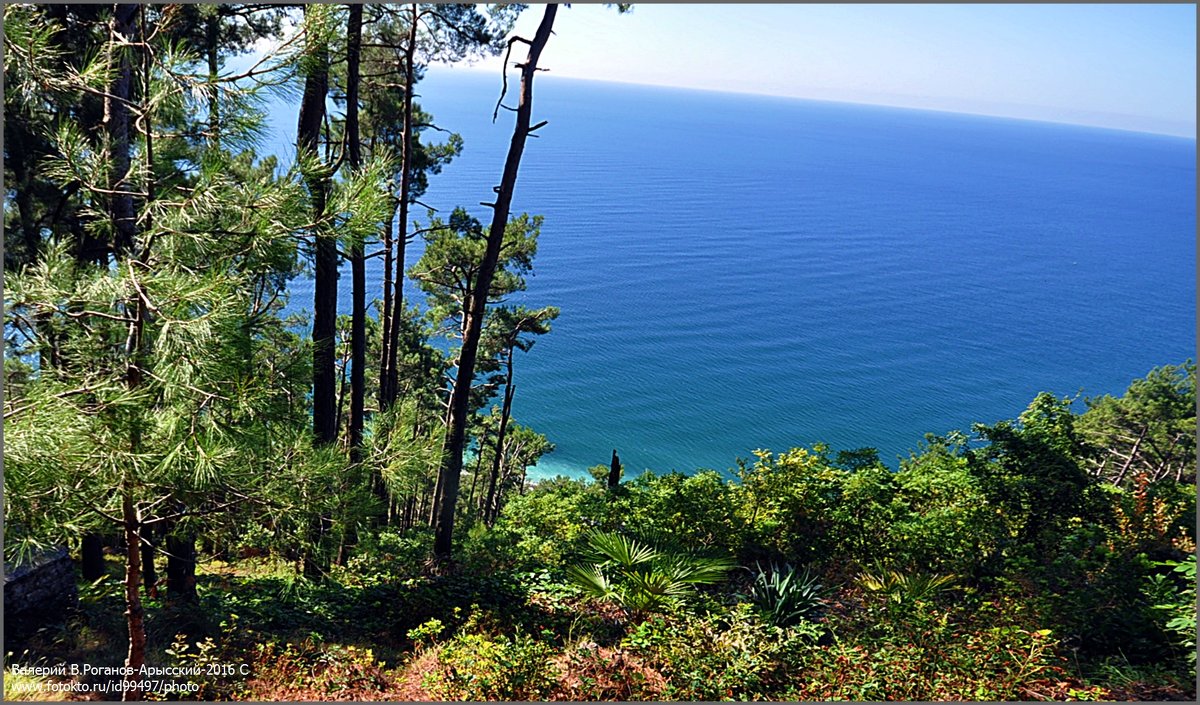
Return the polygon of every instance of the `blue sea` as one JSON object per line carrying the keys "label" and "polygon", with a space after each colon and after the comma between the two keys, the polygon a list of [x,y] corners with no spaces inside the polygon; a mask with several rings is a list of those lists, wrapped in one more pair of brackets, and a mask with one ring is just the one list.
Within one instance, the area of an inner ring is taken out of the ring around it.
{"label": "blue sea", "polygon": [[[893,467],[925,437],[1017,416],[1039,391],[1086,396],[1117,394],[1154,367],[1196,357],[1196,142],[1190,139],[1046,123],[882,107],[571,80],[538,75],[533,120],[549,120],[525,149],[513,211],[545,215],[534,272],[518,302],[562,308],[553,330],[517,359],[514,416],[557,444],[530,475],[579,474],[618,451],[628,473],[728,469],[755,449],[783,450],[824,441],[835,450],[871,446]],[[423,201],[446,213],[460,204],[484,221],[511,136],[511,112],[491,122],[500,76],[459,70],[434,70],[419,87],[420,102],[439,124],[464,136],[465,153],[434,178]],[[290,309],[311,311],[312,280],[293,282]],[[291,143],[295,112],[272,115],[281,145]],[[369,297],[380,296],[379,258],[368,272]],[[350,276],[344,272],[340,307],[348,313]]]}

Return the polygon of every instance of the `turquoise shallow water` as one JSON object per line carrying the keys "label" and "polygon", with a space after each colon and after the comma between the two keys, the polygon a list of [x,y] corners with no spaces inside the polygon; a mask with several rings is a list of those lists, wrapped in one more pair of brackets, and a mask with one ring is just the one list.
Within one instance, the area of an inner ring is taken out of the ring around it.
{"label": "turquoise shallow water", "polygon": [[[578,472],[619,450],[629,472],[727,468],[756,448],[780,449],[823,441],[838,449],[874,446],[891,465],[930,433],[1016,416],[1039,390],[1063,395],[1117,393],[1154,366],[1196,357],[1196,141],[1127,132],[909,110],[577,81],[538,76],[534,120],[550,120],[525,152],[514,209],[545,215],[536,270],[522,301],[563,309],[554,331],[517,359],[516,418],[548,435],[558,448],[531,472],[536,476]],[[499,77],[459,71],[432,71],[420,90],[423,107],[465,138],[466,152],[433,181],[424,201],[446,212],[461,204],[483,219],[510,137],[511,115],[490,122]],[[293,282],[291,307],[311,310],[311,280]],[[286,144],[295,113],[272,115]],[[378,258],[369,274],[370,292],[379,291]],[[348,271],[340,306],[349,306]]]}

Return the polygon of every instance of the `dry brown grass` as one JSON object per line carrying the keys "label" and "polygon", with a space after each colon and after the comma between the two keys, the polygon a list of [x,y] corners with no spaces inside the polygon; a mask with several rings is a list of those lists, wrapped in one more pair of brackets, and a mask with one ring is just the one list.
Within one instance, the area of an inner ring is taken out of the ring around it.
{"label": "dry brown grass", "polygon": [[660,700],[667,687],[666,679],[639,656],[619,647],[607,647],[584,641],[577,643],[552,660],[560,674],[559,685],[553,694],[553,699],[574,701],[585,700],[620,701]]}

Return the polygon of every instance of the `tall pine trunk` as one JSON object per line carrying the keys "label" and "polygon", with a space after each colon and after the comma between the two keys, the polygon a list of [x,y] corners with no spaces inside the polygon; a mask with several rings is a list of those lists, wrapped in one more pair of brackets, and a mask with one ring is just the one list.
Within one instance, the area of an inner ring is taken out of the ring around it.
{"label": "tall pine trunk", "polygon": [[167,563],[166,573],[167,581],[167,598],[173,602],[194,602],[196,598],[196,588],[195,569],[196,557],[195,540],[193,536],[170,533],[166,539]]}
{"label": "tall pine trunk", "polygon": [[[349,249],[352,273],[351,374],[351,403],[349,429],[350,462],[356,464],[361,462],[361,451],[364,422],[364,393],[366,356],[365,319],[366,314],[365,273],[365,262],[362,242],[356,238]],[[361,164],[361,150],[359,130],[359,107],[358,102],[363,8],[362,4],[350,4],[347,32],[347,83],[346,134],[349,162],[352,169],[357,171]]]}
{"label": "tall pine trunk", "polygon": [[81,573],[84,580],[92,582],[105,575],[105,570],[103,552],[103,539],[100,533],[90,532],[83,535],[81,546]]}
{"label": "tall pine trunk", "polygon": [[143,680],[140,671],[145,662],[146,639],[144,611],[138,589],[141,579],[141,556],[140,547],[141,529],[140,518],[135,507],[128,482],[123,491],[122,503],[126,552],[126,565],[124,587],[126,606],[125,614],[129,638],[125,666],[131,671],[126,680],[134,684],[123,692],[123,701],[139,701],[144,699]]}
{"label": "tall pine trunk", "polygon": [[382,236],[384,257],[382,291],[382,308],[380,318],[381,345],[379,363],[379,384],[377,390],[377,401],[381,412],[390,405],[387,390],[387,383],[391,346],[389,335],[391,328],[393,297],[393,277],[395,220],[399,209],[399,200],[394,200],[390,216],[383,226]]}
{"label": "tall pine trunk", "polygon": [[409,211],[411,192],[413,86],[416,74],[414,65],[419,17],[419,5],[414,2],[411,6],[410,28],[405,49],[404,69],[403,132],[401,148],[400,183],[394,266],[392,301],[390,308],[391,316],[384,327],[383,334],[385,338],[380,384],[380,410],[390,408],[398,398],[398,371],[397,367],[400,323],[403,310],[403,287]]}
{"label": "tall pine trunk", "polygon": [[[335,443],[337,434],[335,360],[335,342],[338,268],[336,242],[333,236],[318,224],[314,247],[315,269],[313,339],[313,419],[314,443],[319,446]],[[329,54],[327,46],[321,38],[318,47],[305,47],[311,59],[299,112],[297,147],[303,157],[315,162],[327,95]],[[323,219],[327,196],[325,174],[310,172],[306,177],[311,196],[313,222],[318,223]]]}
{"label": "tall pine trunk", "polygon": [[[127,260],[131,275],[138,265],[133,262],[138,225],[131,186],[130,104],[132,100],[133,68],[129,48],[117,48],[110,43],[110,51],[120,52],[104,103],[104,121],[109,139],[110,181],[109,217],[113,228],[113,250],[118,258]],[[140,671],[145,662],[146,638],[144,615],[139,589],[142,582],[142,524],[133,497],[135,482],[128,467],[120,490],[122,501],[122,523],[126,549],[124,586],[128,640],[125,665],[131,672],[129,679],[133,685],[122,693],[125,701],[142,700],[144,694]],[[131,391],[142,385],[141,363],[144,326],[148,311],[141,297],[135,294],[124,304],[129,321],[124,353],[126,366],[125,383]],[[129,41],[134,41],[134,21],[140,8],[133,3],[114,6],[111,31]],[[134,418],[130,433],[130,455],[141,452],[141,420]],[[147,150],[150,155],[150,126],[148,116],[143,124],[147,139]],[[142,38],[146,36],[143,16]]]}
{"label": "tall pine trunk", "polygon": [[487,302],[509,216],[519,165],[528,136],[531,131],[532,89],[538,61],[551,32],[558,5],[546,5],[543,17],[529,46],[528,56],[521,67],[520,95],[516,115],[516,122],[496,200],[484,258],[465,315],[464,335],[449,411],[449,425],[443,449],[440,476],[441,491],[436,515],[434,552],[440,559],[448,559],[451,554],[455,512],[461,475],[470,390],[472,384]]}

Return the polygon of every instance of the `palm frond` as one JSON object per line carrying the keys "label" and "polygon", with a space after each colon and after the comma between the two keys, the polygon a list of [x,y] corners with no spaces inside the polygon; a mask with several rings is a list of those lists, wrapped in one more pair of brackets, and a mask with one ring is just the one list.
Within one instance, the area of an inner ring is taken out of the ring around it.
{"label": "palm frond", "polygon": [[567,567],[566,571],[568,579],[584,590],[590,595],[599,599],[606,599],[614,596],[614,588],[599,566],[593,565],[572,565]]}
{"label": "palm frond", "polygon": [[658,556],[658,552],[652,547],[632,538],[613,532],[592,531],[587,535],[588,546],[594,558],[598,558],[597,562],[609,562],[627,569],[652,561]]}

